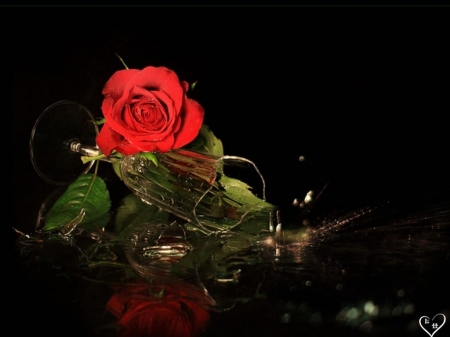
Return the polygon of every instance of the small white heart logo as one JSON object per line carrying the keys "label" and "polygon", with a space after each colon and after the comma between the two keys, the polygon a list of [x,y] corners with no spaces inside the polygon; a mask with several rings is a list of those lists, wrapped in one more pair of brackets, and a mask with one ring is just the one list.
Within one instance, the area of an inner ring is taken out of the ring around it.
{"label": "small white heart logo", "polygon": [[423,316],[419,319],[419,323],[422,329],[431,337],[444,325],[446,321],[446,316],[441,313],[440,313],[436,315],[431,319],[427,316]]}

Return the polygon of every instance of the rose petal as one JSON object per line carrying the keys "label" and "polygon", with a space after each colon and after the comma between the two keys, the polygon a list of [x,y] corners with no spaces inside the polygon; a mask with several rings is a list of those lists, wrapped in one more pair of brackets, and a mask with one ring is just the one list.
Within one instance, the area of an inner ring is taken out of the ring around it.
{"label": "rose petal", "polygon": [[[110,127],[117,132],[123,135],[127,135],[127,138],[140,139],[145,139],[149,141],[153,141],[163,139],[168,135],[174,133],[177,129],[174,130],[173,126],[180,112],[175,110],[173,106],[173,101],[164,92],[156,91],[143,91],[139,88],[133,88],[130,92],[130,96],[139,95],[147,95],[141,100],[150,99],[155,99],[158,105],[164,104],[165,109],[161,109],[161,113],[166,117],[166,124],[159,130],[147,128],[147,132],[143,132],[143,128],[139,127],[135,121],[131,108],[125,107],[130,105],[128,99],[123,97],[118,100],[112,108],[110,101],[104,101],[102,107],[105,117],[109,122]],[[126,108],[120,109],[121,106]]]}
{"label": "rose petal", "polygon": [[106,83],[103,88],[102,94],[106,96],[119,97],[123,94],[125,86],[132,77],[141,71],[137,69],[126,69],[124,70],[120,70],[115,72]]}
{"label": "rose petal", "polygon": [[175,124],[180,112],[175,110],[173,105],[173,101],[163,92],[159,91],[152,91],[152,95],[155,99],[154,103],[159,109],[160,117],[161,122],[149,127],[145,125],[148,135],[143,132],[136,134],[136,138],[147,139],[150,135],[152,138],[151,140],[163,139],[169,134],[174,133],[173,126]]}
{"label": "rose petal", "polygon": [[181,116],[181,120],[182,122],[180,128],[176,134],[175,141],[172,148],[180,148],[188,144],[196,138],[199,132],[203,122],[204,116],[204,109],[197,101],[186,98],[183,106],[183,110]]}
{"label": "rose petal", "polygon": [[164,139],[156,141],[146,141],[134,140],[133,142],[133,146],[139,149],[140,152],[150,152],[155,151],[164,153],[169,151],[173,149],[174,147],[175,136],[172,134],[164,138]]}
{"label": "rose petal", "polygon": [[123,311],[125,306],[126,298],[117,293],[115,293],[108,301],[105,308],[117,318],[119,318],[123,315]]}
{"label": "rose petal", "polygon": [[116,149],[116,151],[126,156],[135,154],[139,152],[141,152],[141,150],[132,144],[124,140]]}
{"label": "rose petal", "polygon": [[128,156],[141,151],[146,152],[156,151],[165,152],[188,145],[198,134],[203,122],[204,110],[197,102],[186,97],[186,93],[189,88],[188,82],[180,82],[177,75],[171,70],[164,67],[147,67],[139,71],[135,69],[118,71],[106,83],[103,91],[105,98],[102,104],[102,109],[106,122],[99,135],[97,143],[104,154],[109,155],[113,149]]}
{"label": "rose petal", "polygon": [[154,290],[159,291],[160,287],[156,284],[151,285],[139,282],[134,285],[123,287],[115,287],[115,293],[107,303],[107,309],[109,310],[119,318],[119,325],[123,328],[119,332],[119,336],[124,337],[173,336],[190,337],[199,335],[205,328],[209,321],[209,313],[195,300],[183,296],[184,291],[179,290],[182,288],[195,297],[204,293],[202,289],[193,287],[189,284],[176,284],[176,287],[164,286],[165,292],[165,297],[161,298],[156,298],[149,296],[149,289],[155,287]]}
{"label": "rose petal", "polygon": [[209,322],[210,318],[209,312],[202,307],[196,302],[185,299],[181,299],[180,302],[183,309],[187,314],[190,322],[192,326],[192,329],[195,335],[199,334],[206,326]]}
{"label": "rose petal", "polygon": [[192,323],[185,311],[181,310],[180,304],[173,301],[168,302],[154,303],[143,304],[129,311],[120,319],[119,324],[124,328],[121,332],[120,337],[154,336],[158,336],[162,337],[166,336],[189,337],[194,336]]}
{"label": "rose petal", "polygon": [[133,77],[129,79],[129,83],[138,86],[143,87],[149,90],[154,89],[160,90],[164,92],[173,99],[174,107],[176,111],[180,111],[183,101],[184,90],[181,85],[178,77],[175,72],[165,67],[155,67],[149,66],[142,69],[142,71],[136,74]]}
{"label": "rose petal", "polygon": [[112,129],[110,127],[107,121],[102,127],[96,139],[96,143],[104,155],[109,156],[114,149],[123,141],[123,137]]}

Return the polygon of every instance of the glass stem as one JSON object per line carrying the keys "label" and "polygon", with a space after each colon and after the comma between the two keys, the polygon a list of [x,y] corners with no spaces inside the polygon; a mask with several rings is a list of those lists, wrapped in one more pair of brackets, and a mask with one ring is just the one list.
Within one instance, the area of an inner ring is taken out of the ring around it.
{"label": "glass stem", "polygon": [[79,153],[83,155],[90,156],[90,157],[97,156],[101,154],[99,149],[98,148],[85,145],[84,145],[77,141],[72,141],[70,144],[70,149],[71,151]]}
{"label": "glass stem", "polygon": [[96,160],[96,159],[104,161],[110,162],[110,158],[103,156],[99,148],[82,144],[75,140],[70,143],[70,150],[74,152],[79,153],[84,156],[91,158],[93,158],[90,160]]}

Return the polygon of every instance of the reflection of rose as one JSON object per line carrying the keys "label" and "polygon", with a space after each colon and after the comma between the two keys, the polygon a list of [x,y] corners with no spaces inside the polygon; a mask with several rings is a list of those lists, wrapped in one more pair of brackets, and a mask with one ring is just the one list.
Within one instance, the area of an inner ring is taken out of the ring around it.
{"label": "reflection of rose", "polygon": [[141,70],[129,69],[118,71],[108,80],[103,89],[104,99],[102,105],[102,111],[106,120],[96,140],[98,146],[104,154],[108,155],[114,150],[126,155],[130,155],[140,152],[149,152],[154,151],[165,152],[187,145],[197,136],[203,122],[204,110],[195,100],[187,98],[188,82],[180,82],[176,74],[171,70],[164,67],[153,67],[149,66]]}
{"label": "reflection of rose", "polygon": [[165,293],[161,298],[149,296],[150,288],[148,284],[131,286],[117,290],[107,303],[106,308],[119,319],[118,325],[120,326],[119,337],[148,337],[152,336],[169,337],[190,337],[199,335],[205,328],[209,320],[209,312],[192,299],[181,296],[179,291],[170,292],[170,289],[165,289]]}

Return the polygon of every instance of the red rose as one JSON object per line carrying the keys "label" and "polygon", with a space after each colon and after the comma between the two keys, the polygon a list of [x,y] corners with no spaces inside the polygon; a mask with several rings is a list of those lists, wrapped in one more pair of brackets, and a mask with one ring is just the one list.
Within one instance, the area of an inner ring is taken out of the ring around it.
{"label": "red rose", "polygon": [[203,122],[204,111],[200,104],[186,96],[189,87],[187,82],[180,82],[175,72],[164,67],[153,67],[149,66],[141,70],[129,69],[118,71],[112,75],[105,85],[102,92],[105,97],[102,104],[102,111],[106,120],[96,140],[98,146],[105,155],[109,155],[114,150],[126,155],[130,155],[140,152],[165,152],[182,147],[193,141],[198,134]]}
{"label": "red rose", "polygon": [[196,301],[191,298],[182,296],[181,292],[169,289],[171,288],[165,288],[165,295],[161,298],[149,296],[151,287],[147,284],[131,286],[117,290],[107,303],[106,308],[119,319],[118,323],[120,327],[119,334],[120,337],[148,337],[152,336],[165,337],[191,337],[199,335],[204,329],[209,321],[209,314],[207,310]]}

